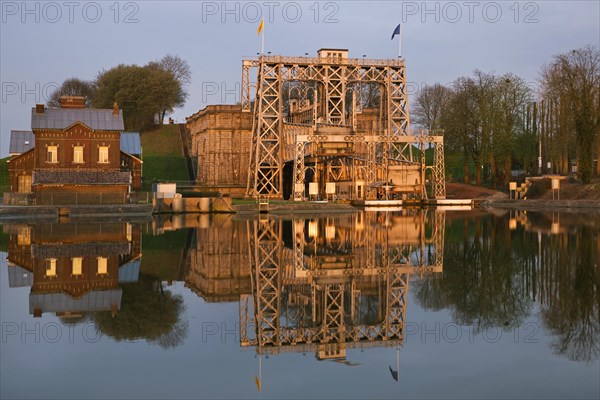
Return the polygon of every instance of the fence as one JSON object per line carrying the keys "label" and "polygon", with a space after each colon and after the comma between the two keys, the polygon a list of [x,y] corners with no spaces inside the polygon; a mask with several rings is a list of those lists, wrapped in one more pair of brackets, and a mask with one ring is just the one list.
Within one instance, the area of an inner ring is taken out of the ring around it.
{"label": "fence", "polygon": [[129,194],[125,193],[90,193],[60,192],[44,192],[40,193],[36,196],[31,193],[4,193],[4,204],[9,205],[21,206],[38,205],[46,205],[50,206],[59,205],[98,205],[121,204],[152,204],[152,194],[148,192],[134,192]]}

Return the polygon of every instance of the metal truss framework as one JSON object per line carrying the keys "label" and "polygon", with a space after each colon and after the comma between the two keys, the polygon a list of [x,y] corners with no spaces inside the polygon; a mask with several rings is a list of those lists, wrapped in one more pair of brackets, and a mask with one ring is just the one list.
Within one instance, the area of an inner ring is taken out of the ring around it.
{"label": "metal truss framework", "polygon": [[[253,137],[248,176],[247,195],[253,197],[261,195],[277,198],[283,197],[283,167],[286,161],[293,161],[294,198],[299,199],[300,184],[304,179],[304,158],[310,155],[309,150],[317,147],[306,145],[324,141],[345,143],[366,142],[366,184],[375,183],[377,168],[382,168],[385,172],[389,163],[412,162],[413,155],[412,146],[425,140],[436,144],[436,163],[434,167],[435,198],[444,197],[443,137],[420,138],[410,134],[405,68],[404,59],[380,60],[356,59],[338,59],[302,57],[261,56],[256,60],[243,60],[241,98],[242,111],[254,113]],[[355,133],[356,93],[360,96],[362,84],[374,84],[379,86],[383,112],[384,130],[369,135],[370,141]],[[284,104],[282,87],[285,82],[299,82],[300,98],[307,98],[309,90],[314,90],[312,121],[304,121],[306,138],[298,140],[298,131],[290,135],[285,135],[284,131],[292,127],[283,117]],[[349,134],[332,140],[319,133],[320,128],[330,126],[346,128]],[[346,110],[346,94],[352,91],[352,116],[348,118]],[[252,69],[257,69],[257,80],[254,86],[250,78]],[[251,93],[253,86],[256,90],[254,105],[252,110]],[[374,189],[367,189],[367,198],[374,198]]]}
{"label": "metal truss framework", "polygon": [[[443,268],[444,211],[436,211],[429,221],[435,225],[430,238],[425,238],[424,214],[415,216],[414,222],[421,218],[422,227],[419,240],[405,243],[386,239],[387,222],[376,221],[380,216],[370,213],[358,214],[351,229],[338,233],[351,248],[353,262],[337,269],[332,267],[332,255],[317,256],[315,233],[308,220],[309,229],[305,232],[306,220],[292,221],[293,248],[286,247],[283,242],[282,222],[275,220],[259,220],[248,222],[252,250],[251,254],[253,295],[242,295],[240,303],[240,335],[242,347],[255,347],[258,353],[277,353],[281,351],[316,351],[324,357],[344,357],[346,348],[380,345],[390,346],[403,344],[409,280],[410,275],[441,272]],[[379,317],[377,321],[366,322],[361,315],[361,290],[366,284],[378,288]],[[321,222],[320,231],[327,230]]]}

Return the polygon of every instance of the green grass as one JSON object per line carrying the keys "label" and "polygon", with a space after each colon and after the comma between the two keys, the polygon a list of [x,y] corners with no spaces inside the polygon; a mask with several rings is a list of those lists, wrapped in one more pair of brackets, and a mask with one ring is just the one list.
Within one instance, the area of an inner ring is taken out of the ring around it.
{"label": "green grass", "polygon": [[9,234],[5,233],[4,232],[2,226],[0,226],[0,252],[8,252],[8,248]]}
{"label": "green grass", "polygon": [[156,236],[143,234],[142,239],[142,272],[147,275],[151,275],[156,277],[163,281],[173,281],[178,279],[179,273],[181,266],[180,264],[183,253],[188,232],[187,228],[166,232],[164,234]]}
{"label": "green grass", "polygon": [[3,159],[0,159],[0,197],[4,193],[9,191],[9,182],[8,169],[8,165],[7,161],[11,158],[7,157]]}
{"label": "green grass", "polygon": [[151,190],[152,183],[158,181],[185,181],[189,180],[185,159],[181,152],[181,141],[179,131],[179,125],[164,125],[155,130],[141,133],[141,138],[143,149],[143,180],[144,178],[143,190]]}

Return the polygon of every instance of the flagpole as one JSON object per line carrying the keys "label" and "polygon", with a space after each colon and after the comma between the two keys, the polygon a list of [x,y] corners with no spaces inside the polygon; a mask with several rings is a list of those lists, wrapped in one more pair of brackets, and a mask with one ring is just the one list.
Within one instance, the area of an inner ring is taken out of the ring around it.
{"label": "flagpole", "polygon": [[261,46],[261,55],[264,55],[264,39],[265,35],[264,20],[263,21],[262,31]]}
{"label": "flagpole", "polygon": [[399,58],[403,57],[402,56],[401,53],[402,53],[401,49],[402,39],[402,24],[400,24],[399,41]]}

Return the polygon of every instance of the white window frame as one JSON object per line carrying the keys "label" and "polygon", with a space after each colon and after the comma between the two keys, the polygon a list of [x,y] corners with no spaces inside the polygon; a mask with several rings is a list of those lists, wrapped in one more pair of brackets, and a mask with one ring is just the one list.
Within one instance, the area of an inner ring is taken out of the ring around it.
{"label": "white window frame", "polygon": [[74,257],[71,259],[72,269],[72,275],[75,276],[80,276],[82,275],[83,259],[82,257]]}
{"label": "white window frame", "polygon": [[99,257],[101,256],[97,257],[97,274],[100,275],[107,275],[108,273],[108,258],[106,257]]}
{"label": "white window frame", "polygon": [[[103,164],[107,164],[110,162],[109,159],[109,146],[103,145],[102,146],[98,146],[98,163]],[[103,153],[105,156],[105,158],[103,158]]]}
{"label": "white window frame", "polygon": [[[47,147],[46,158],[46,162],[54,164],[58,163],[58,145],[50,145],[48,146]],[[51,149],[53,150],[55,151],[51,151]]]}
{"label": "white window frame", "polygon": [[56,266],[57,268],[57,259],[55,258],[49,258],[45,260],[45,265],[46,269],[45,274],[46,277],[56,277],[57,275]]}
{"label": "white window frame", "polygon": [[[78,145],[74,146],[73,147],[73,163],[76,164],[83,164],[84,162],[84,146]],[[77,156],[79,155],[80,157]]]}

